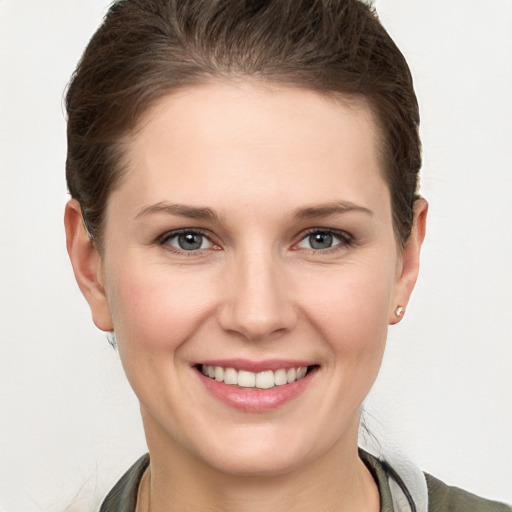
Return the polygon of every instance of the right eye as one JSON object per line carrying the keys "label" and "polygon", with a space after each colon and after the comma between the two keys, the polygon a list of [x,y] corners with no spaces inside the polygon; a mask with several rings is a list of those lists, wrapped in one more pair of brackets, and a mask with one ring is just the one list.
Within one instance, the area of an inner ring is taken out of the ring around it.
{"label": "right eye", "polygon": [[167,233],[160,243],[169,245],[173,248],[178,250],[187,252],[204,250],[212,248],[214,245],[206,236],[199,232],[182,230],[182,231]]}
{"label": "right eye", "polygon": [[351,245],[352,239],[346,232],[329,229],[314,229],[309,231],[303,239],[298,242],[297,247],[304,249],[314,250],[318,252],[327,252],[330,250],[340,250]]}

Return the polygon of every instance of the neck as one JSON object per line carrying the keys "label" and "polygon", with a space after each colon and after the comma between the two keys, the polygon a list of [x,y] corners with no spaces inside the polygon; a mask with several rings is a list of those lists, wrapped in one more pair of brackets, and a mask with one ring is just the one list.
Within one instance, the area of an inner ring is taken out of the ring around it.
{"label": "neck", "polygon": [[379,498],[377,486],[367,468],[358,456],[357,441],[353,440],[347,445],[343,440],[326,454],[286,473],[260,476],[242,476],[225,473],[209,466],[194,456],[180,444],[154,433],[154,427],[147,437],[151,460],[150,471],[141,482],[138,511],[146,512],[146,503],[151,502],[150,512],[190,511],[201,510],[220,512],[254,512],[264,510],[293,510],[297,512],[316,510],[352,512],[379,512]]}

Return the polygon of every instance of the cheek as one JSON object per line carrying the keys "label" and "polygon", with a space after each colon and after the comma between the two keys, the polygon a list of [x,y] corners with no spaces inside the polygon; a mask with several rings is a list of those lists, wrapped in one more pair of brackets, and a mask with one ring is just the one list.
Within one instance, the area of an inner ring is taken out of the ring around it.
{"label": "cheek", "polygon": [[394,281],[394,262],[377,262],[365,265],[357,264],[327,272],[323,279],[314,281],[318,284],[304,291],[306,298],[304,308],[310,321],[329,343],[331,349],[341,356],[345,363],[358,358],[375,358],[380,361],[384,347],[388,324],[388,316]]}
{"label": "cheek", "polygon": [[130,265],[126,263],[121,271],[117,271],[109,289],[109,298],[115,330],[122,350],[124,346],[141,352],[177,349],[201,324],[211,307],[213,292],[195,272],[171,272],[167,266]]}

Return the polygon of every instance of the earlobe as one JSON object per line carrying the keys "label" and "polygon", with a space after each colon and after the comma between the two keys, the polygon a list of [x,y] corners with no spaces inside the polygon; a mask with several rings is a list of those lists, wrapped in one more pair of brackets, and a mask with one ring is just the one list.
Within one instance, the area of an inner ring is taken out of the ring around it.
{"label": "earlobe", "polygon": [[97,250],[90,238],[83,223],[80,204],[75,199],[71,199],[66,206],[64,219],[66,234],[66,245],[76,280],[91,309],[93,320],[96,326],[103,331],[109,331],[113,329],[112,321],[102,274],[102,262]]}
{"label": "earlobe", "polygon": [[[426,232],[426,221],[428,209],[428,203],[424,198],[418,198],[414,204],[414,221],[410,237],[403,249],[402,248],[400,270],[397,276],[389,318],[389,324],[392,325],[398,323],[403,318],[405,310],[417,280],[419,272],[420,255],[422,244],[424,240]],[[396,314],[398,310],[401,314]]]}

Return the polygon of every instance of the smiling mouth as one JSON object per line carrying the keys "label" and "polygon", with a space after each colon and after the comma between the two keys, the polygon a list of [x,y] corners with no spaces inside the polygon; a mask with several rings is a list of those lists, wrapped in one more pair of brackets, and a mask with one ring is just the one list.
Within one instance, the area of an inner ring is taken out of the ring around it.
{"label": "smiling mouth", "polygon": [[279,386],[284,386],[293,383],[302,379],[309,373],[316,369],[317,365],[297,367],[298,368],[282,368],[274,371],[270,370],[259,372],[254,372],[243,370],[237,370],[230,367],[212,366],[203,364],[198,366],[198,370],[205,376],[213,380],[235,387],[261,389],[270,389]]}

